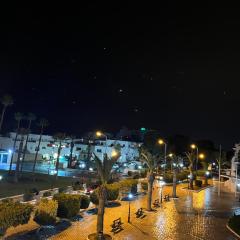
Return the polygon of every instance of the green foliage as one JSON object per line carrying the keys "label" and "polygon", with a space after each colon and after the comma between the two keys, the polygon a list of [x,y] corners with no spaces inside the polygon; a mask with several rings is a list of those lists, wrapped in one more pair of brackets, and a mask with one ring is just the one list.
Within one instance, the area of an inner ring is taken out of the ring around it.
{"label": "green foliage", "polygon": [[138,184],[138,180],[134,179],[124,179],[122,180],[118,183],[120,188],[129,188],[130,189],[133,185],[137,185]]}
{"label": "green foliage", "polygon": [[5,231],[10,227],[16,227],[16,226],[28,223],[28,222],[30,218],[33,207],[30,205],[26,204],[22,204],[18,202],[15,202],[8,200],[0,203],[0,233],[4,234]]}
{"label": "green foliage", "polygon": [[45,225],[54,224],[56,220],[58,205],[57,201],[53,200],[42,199],[37,207],[36,213],[35,214],[34,221],[36,222],[40,225]]}
{"label": "green foliage", "polygon": [[133,174],[133,172],[132,171],[128,171],[128,175],[130,178]]}
{"label": "green foliage", "polygon": [[166,173],[164,176],[164,181],[167,183],[172,183],[173,179],[173,174],[171,173]]}
{"label": "green foliage", "polygon": [[146,178],[147,176],[147,170],[142,170],[140,173],[140,177],[142,178]]}
{"label": "green foliage", "polygon": [[106,186],[107,190],[107,199],[108,201],[112,201],[117,200],[117,199],[119,195],[119,185],[117,184],[109,184]]}
{"label": "green foliage", "polygon": [[[111,184],[107,184],[106,186],[107,200],[109,201],[113,201],[117,200],[117,199],[119,195],[119,187],[120,189],[119,183],[115,183]],[[91,195],[90,194],[90,199],[93,204],[98,205],[99,201],[98,194],[98,189],[95,189]]]}
{"label": "green foliage", "polygon": [[48,197],[52,195],[52,192],[51,191],[47,191],[43,193],[43,197]]}
{"label": "green foliage", "polygon": [[84,190],[83,186],[81,184],[75,183],[72,188],[73,188],[74,191],[83,190]]}
{"label": "green foliage", "polygon": [[89,197],[85,195],[81,195],[80,198],[80,208],[83,209],[87,209],[89,206],[90,202],[90,198]]}
{"label": "green foliage", "polygon": [[80,207],[80,195],[74,195],[62,193],[58,193],[60,194],[55,194],[53,198],[55,200],[58,202],[58,208],[57,215],[58,217],[67,218],[71,218],[75,216],[79,213]]}
{"label": "green foliage", "polygon": [[177,176],[177,180],[182,181],[188,178],[189,172],[187,171],[182,171],[178,173]]}
{"label": "green foliage", "polygon": [[59,193],[65,193],[68,189],[68,187],[60,187],[59,189]]}
{"label": "green foliage", "polygon": [[93,204],[98,205],[99,204],[98,193],[98,189],[95,189],[90,195],[90,200]]}
{"label": "green foliage", "polygon": [[33,200],[34,196],[34,193],[30,192],[25,192],[27,193],[24,193],[23,197],[23,201],[25,201],[25,202]]}
{"label": "green foliage", "polygon": [[195,180],[195,185],[198,187],[202,187],[202,181],[200,180]]}
{"label": "green foliage", "polygon": [[149,190],[148,189],[148,182],[141,182],[142,189],[145,191]]}
{"label": "green foliage", "polygon": [[228,223],[231,228],[238,234],[240,235],[240,215],[235,215],[229,219],[229,223]]}

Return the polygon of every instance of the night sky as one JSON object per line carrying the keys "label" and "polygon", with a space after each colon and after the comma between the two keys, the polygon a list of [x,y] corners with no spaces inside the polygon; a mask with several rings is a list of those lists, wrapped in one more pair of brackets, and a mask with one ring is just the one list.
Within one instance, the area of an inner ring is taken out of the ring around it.
{"label": "night sky", "polygon": [[188,135],[194,138],[211,139],[230,148],[236,141],[240,141],[240,67],[240,25],[238,9],[218,6],[183,6],[179,6],[169,0],[164,6],[150,5],[125,5],[87,4],[80,6],[61,6],[57,8],[12,7],[7,9],[2,9],[0,28],[1,33],[0,44],[0,94],[8,93],[12,95],[15,103],[8,110],[4,126],[5,130],[10,130],[14,127],[13,112],[34,112],[39,117],[46,117],[50,123],[48,134],[60,131],[79,134],[96,129],[102,129],[108,132],[117,132],[123,125],[133,130],[143,126],[149,129],[157,129],[165,136],[176,134]]}

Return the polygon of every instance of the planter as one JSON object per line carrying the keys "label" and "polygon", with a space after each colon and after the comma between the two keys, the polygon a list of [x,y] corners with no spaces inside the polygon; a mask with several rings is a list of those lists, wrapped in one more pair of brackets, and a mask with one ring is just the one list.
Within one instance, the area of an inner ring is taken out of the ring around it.
{"label": "planter", "polygon": [[[93,233],[93,234],[88,235],[87,240],[98,240],[97,235],[97,233]],[[103,234],[102,240],[112,240],[112,237],[111,236],[107,234]]]}

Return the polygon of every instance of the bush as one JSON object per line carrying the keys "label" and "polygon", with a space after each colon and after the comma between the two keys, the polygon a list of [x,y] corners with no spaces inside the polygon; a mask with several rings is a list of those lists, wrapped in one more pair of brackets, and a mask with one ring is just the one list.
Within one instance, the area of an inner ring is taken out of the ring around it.
{"label": "bush", "polygon": [[85,195],[81,195],[80,198],[80,209],[87,209],[89,206],[90,202],[90,198],[89,197]]}
{"label": "bush", "polygon": [[117,199],[119,195],[119,185],[117,184],[109,184],[106,186],[107,190],[107,199],[108,201],[112,201],[117,200]]}
{"label": "bush", "polygon": [[25,194],[24,192],[23,199],[24,203],[25,202],[33,200],[34,196],[34,193],[30,192],[26,192]]}
{"label": "bush", "polygon": [[29,220],[32,212],[33,208],[31,205],[27,204],[22,204],[18,202],[14,202],[10,200],[8,200],[0,203],[0,233],[3,235],[7,229],[7,228],[12,227],[16,227],[16,226],[28,223]]}
{"label": "bush", "polygon": [[147,176],[147,170],[144,170],[140,172],[140,177],[142,178],[146,178]]}
{"label": "bush", "polygon": [[195,180],[195,185],[198,187],[202,187],[202,181],[200,180]]}
{"label": "bush", "polygon": [[230,218],[228,223],[230,227],[231,228],[238,234],[240,234],[240,215],[234,215],[234,216]]}
{"label": "bush", "polygon": [[119,187],[123,188],[127,188],[132,189],[130,188],[134,185],[137,185],[138,184],[138,180],[134,179],[123,179],[125,180],[121,180],[119,183]]}
{"label": "bush", "polygon": [[46,225],[53,224],[56,222],[56,218],[57,214],[58,205],[57,201],[52,200],[42,199],[37,207],[36,213],[35,214],[34,221],[38,223],[40,225]]}
{"label": "bush", "polygon": [[98,205],[99,204],[98,195],[98,189],[95,189],[90,195],[90,200],[93,204]]}
{"label": "bush", "polygon": [[148,191],[148,183],[146,182],[141,182],[141,186],[144,191]]}
{"label": "bush", "polygon": [[55,200],[58,202],[58,208],[57,215],[58,217],[67,218],[71,218],[75,216],[79,213],[80,207],[80,195],[74,195],[62,193],[58,193],[60,194],[55,194],[53,198]]}
{"label": "bush", "polygon": [[133,172],[132,171],[128,171],[128,176],[130,176],[130,178],[133,174]]}
{"label": "bush", "polygon": [[78,181],[74,183],[72,187],[74,191],[83,190],[84,190],[83,185],[82,187],[82,183],[81,185],[79,181]]}
{"label": "bush", "polygon": [[188,179],[189,172],[187,171],[183,171],[177,174],[177,179],[180,181],[184,181],[182,180]]}
{"label": "bush", "polygon": [[68,187],[61,187],[58,189],[59,193],[65,193],[68,189]]}
{"label": "bush", "polygon": [[43,193],[43,197],[48,197],[52,195],[52,192],[51,191],[47,191]]}
{"label": "bush", "polygon": [[33,188],[29,190],[29,192],[35,194],[33,195],[38,195],[39,194],[39,190],[37,188]]}
{"label": "bush", "polygon": [[167,183],[172,183],[173,181],[173,174],[171,173],[166,173],[164,176],[164,181]]}

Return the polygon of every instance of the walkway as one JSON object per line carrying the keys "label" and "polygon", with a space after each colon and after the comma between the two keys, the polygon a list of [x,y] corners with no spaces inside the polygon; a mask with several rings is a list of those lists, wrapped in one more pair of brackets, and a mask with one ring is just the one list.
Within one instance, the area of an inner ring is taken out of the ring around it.
{"label": "walkway", "polygon": [[[123,226],[124,230],[114,236],[115,240],[135,240],[145,239],[149,240],[153,239],[170,240],[232,240],[236,239],[225,227],[228,217],[232,215],[234,211],[237,211],[240,206],[239,202],[237,202],[232,194],[223,192],[220,199],[217,195],[217,190],[215,187],[209,188],[199,193],[193,193],[182,189],[183,185],[179,185],[177,193],[180,198],[164,204],[162,208],[158,208],[156,212],[146,212],[146,217],[142,219],[137,219],[134,214],[138,208],[146,206],[146,197],[139,197],[138,199],[131,203],[131,224],[127,224],[128,202],[121,202],[122,206],[115,208],[107,208],[105,215],[105,232],[112,235],[110,225],[114,219],[121,217],[124,223]],[[54,236],[51,240],[61,240],[65,239],[78,240],[85,240],[88,234],[95,232],[96,222],[96,215],[92,216],[85,213],[83,222],[74,223],[73,226],[58,235]],[[159,194],[158,189],[155,188],[153,199],[159,198]],[[164,194],[171,192],[171,187],[165,187]]]}

